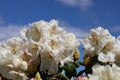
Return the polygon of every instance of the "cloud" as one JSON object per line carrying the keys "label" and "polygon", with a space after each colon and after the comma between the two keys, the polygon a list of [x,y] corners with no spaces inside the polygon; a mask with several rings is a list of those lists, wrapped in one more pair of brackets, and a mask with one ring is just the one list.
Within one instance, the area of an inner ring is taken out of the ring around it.
{"label": "cloud", "polygon": [[73,6],[81,7],[79,8],[83,11],[89,10],[87,9],[93,5],[93,4],[92,0],[57,0],[60,2],[66,5]]}
{"label": "cloud", "polygon": [[0,26],[0,41],[5,40],[8,38],[15,37],[19,37],[20,35],[20,33],[19,32],[22,27],[18,25],[10,25],[6,26]]}
{"label": "cloud", "polygon": [[65,30],[67,30],[69,32],[74,33],[77,37],[78,38],[83,38],[84,36],[88,34],[88,32],[84,30],[77,27],[72,26],[67,23],[63,21],[59,21],[59,26],[63,28],[65,28]]}
{"label": "cloud", "polygon": [[20,37],[20,29],[22,29],[23,25],[15,25],[11,24],[13,25],[7,24],[7,23],[1,15],[0,17],[0,41],[5,40],[12,37]]}
{"label": "cloud", "polygon": [[114,26],[110,28],[110,31],[113,33],[120,33],[120,26]]}
{"label": "cloud", "polygon": [[3,25],[5,23],[3,18],[0,16],[0,25]]}
{"label": "cloud", "polygon": [[8,39],[7,38],[20,36],[19,30],[22,28],[20,25],[8,25],[2,16],[0,16],[0,41],[4,40]]}

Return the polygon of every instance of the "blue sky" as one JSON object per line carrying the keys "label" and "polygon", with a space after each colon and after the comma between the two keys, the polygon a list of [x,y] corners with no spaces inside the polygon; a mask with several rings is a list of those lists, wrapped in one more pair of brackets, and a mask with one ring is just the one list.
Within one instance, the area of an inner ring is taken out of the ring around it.
{"label": "blue sky", "polygon": [[113,35],[118,36],[120,32],[120,0],[0,0],[0,40],[3,40],[9,37],[16,36],[20,35],[19,34],[19,29],[20,29],[29,23],[31,23],[35,21],[44,20],[49,21],[52,19],[60,20],[59,21],[59,25],[64,27],[69,31],[75,33],[78,37],[82,37],[86,34],[89,33],[89,30],[96,27],[101,26],[105,28],[109,29],[112,34]]}
{"label": "blue sky", "polygon": [[76,34],[76,36],[80,38],[87,34],[91,28],[95,28],[96,27],[101,26],[110,30],[111,34],[117,37],[120,33],[120,0],[0,0],[0,40],[4,40],[8,38],[16,36],[20,36],[19,31],[22,28],[26,25],[35,21],[43,20],[50,21],[51,19],[55,19],[59,21],[59,25],[65,28],[70,32],[72,32]]}

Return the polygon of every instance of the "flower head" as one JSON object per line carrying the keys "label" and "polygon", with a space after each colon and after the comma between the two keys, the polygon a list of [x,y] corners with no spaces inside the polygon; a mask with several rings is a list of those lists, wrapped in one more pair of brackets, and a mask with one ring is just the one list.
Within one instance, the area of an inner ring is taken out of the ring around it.
{"label": "flower head", "polygon": [[[54,20],[52,20],[49,22],[41,21],[32,23],[31,25],[30,23],[30,28],[26,29],[25,29],[22,31],[21,32],[22,36],[26,42],[30,43],[33,42],[34,45],[35,43],[37,47],[37,51],[34,53],[37,53],[41,57],[40,61],[41,61],[40,67],[40,71],[48,71],[48,75],[52,75],[56,73],[57,73],[58,69],[58,64],[61,63],[61,65],[65,65],[63,64],[68,61],[73,61],[73,55],[76,51],[76,49],[78,54],[79,53],[77,49],[78,46],[79,44],[74,34],[70,33],[68,33],[63,29],[58,26],[58,22]],[[28,52],[32,54],[33,52],[30,52],[28,48]],[[31,42],[29,42],[27,41],[31,41]],[[31,47],[30,50],[32,50]]]}
{"label": "flower head", "polygon": [[95,65],[93,68],[93,74],[89,74],[88,77],[89,75],[89,80],[118,80],[120,77],[120,68],[114,64],[112,66],[108,65],[107,66]]}
{"label": "flower head", "polygon": [[113,52],[115,48],[114,47],[115,41],[115,37],[110,34],[108,30],[101,27],[97,27],[99,28],[91,29],[90,33],[87,37],[82,40],[83,45],[85,49],[85,53],[96,54],[98,55],[98,60],[102,62],[113,62],[116,60],[114,59],[115,53]]}
{"label": "flower head", "polygon": [[29,73],[32,73],[37,71],[39,65],[40,69],[40,71],[47,71],[48,76],[49,75],[53,75],[57,73],[58,71],[58,67],[60,62],[62,67],[64,64],[64,63],[76,60],[79,58],[79,54],[78,47],[79,43],[74,34],[73,33],[69,33],[63,29],[58,26],[58,22],[54,20],[49,21],[51,22],[46,22],[42,20],[41,21],[35,22],[31,24],[29,24],[29,27],[22,30],[21,31],[21,39],[20,37],[16,37],[5,40],[7,41],[0,42],[0,74],[5,77],[9,79],[13,79],[14,80],[18,79],[22,80],[26,80]]}

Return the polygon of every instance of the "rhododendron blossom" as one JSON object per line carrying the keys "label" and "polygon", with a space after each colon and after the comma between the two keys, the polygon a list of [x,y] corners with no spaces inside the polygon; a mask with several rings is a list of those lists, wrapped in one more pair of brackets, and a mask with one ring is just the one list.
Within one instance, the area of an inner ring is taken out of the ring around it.
{"label": "rhododendron blossom", "polygon": [[120,67],[119,67],[114,64],[113,63],[112,67],[109,65],[106,66],[96,65],[92,68],[93,70],[93,74],[89,74],[88,77],[89,75],[89,80],[119,80],[120,78]]}
{"label": "rhododendron blossom", "polygon": [[62,64],[60,65],[61,67],[65,64],[63,63],[74,61],[73,56],[75,52],[76,54],[76,50],[78,51],[79,42],[78,41],[73,33],[69,33],[63,29],[59,27],[58,26],[58,22],[54,20],[49,21],[51,22],[46,22],[42,20],[42,21],[35,22],[31,24],[30,24],[28,28],[25,28],[20,31],[21,33],[21,39],[20,37],[16,37],[8,39],[7,40],[0,43],[0,74],[5,77],[9,79],[18,80],[18,79],[22,80],[26,80],[27,79],[27,75],[28,73],[32,73],[36,71],[38,66],[40,65],[39,71],[48,71],[48,75],[53,75],[57,73],[59,64]]}
{"label": "rhododendron blossom", "polygon": [[115,58],[114,48],[115,50],[114,46],[115,42],[115,37],[110,34],[108,30],[101,27],[97,27],[99,28],[91,29],[90,34],[83,39],[82,42],[84,46],[85,50],[85,53],[97,54],[98,56],[98,60],[102,62],[114,62],[115,61],[114,56]]}
{"label": "rhododendron blossom", "polygon": [[[99,28],[91,29],[90,34],[80,41],[82,42],[84,47],[85,55],[86,56],[86,55],[90,58],[89,60],[91,61],[87,61],[87,64],[90,64],[88,65],[83,64],[87,67],[85,69],[86,71],[84,72],[88,73],[89,78],[89,80],[118,80],[120,77],[120,37],[116,38],[110,34],[110,32],[108,30],[101,27],[97,27]],[[89,73],[87,72],[88,68],[91,68],[88,70],[92,71]],[[87,57],[85,57],[84,62],[86,61],[86,58]]]}

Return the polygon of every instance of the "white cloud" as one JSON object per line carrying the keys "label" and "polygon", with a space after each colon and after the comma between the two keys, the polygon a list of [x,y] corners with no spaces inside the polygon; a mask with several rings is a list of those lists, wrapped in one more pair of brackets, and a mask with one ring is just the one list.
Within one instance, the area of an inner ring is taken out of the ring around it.
{"label": "white cloud", "polygon": [[13,25],[10,25],[6,26],[0,26],[0,41],[4,40],[11,37],[19,37],[20,35],[20,33],[19,32],[22,27],[21,26]]}
{"label": "white cloud", "polygon": [[0,25],[4,24],[5,23],[3,18],[0,16]]}
{"label": "white cloud", "polygon": [[78,38],[83,38],[86,34],[87,36],[88,32],[80,28],[72,26],[63,21],[59,21],[59,26],[65,28],[65,30],[67,30],[69,32],[74,33],[77,37]]}
{"label": "white cloud", "polygon": [[112,33],[120,33],[120,26],[113,26],[115,27],[111,27],[110,30]]}
{"label": "white cloud", "polygon": [[86,10],[93,5],[93,4],[92,0],[57,0],[60,2],[66,5],[72,6],[76,6],[81,8],[81,10],[85,11]]}
{"label": "white cloud", "polygon": [[8,38],[15,37],[19,37],[20,35],[20,29],[24,26],[20,25],[8,25],[2,16],[0,16],[0,41],[5,40]]}
{"label": "white cloud", "polygon": [[21,27],[20,25],[7,25],[3,17],[1,15],[0,17],[0,41],[7,39],[7,38],[20,36],[19,29],[20,31]]}

